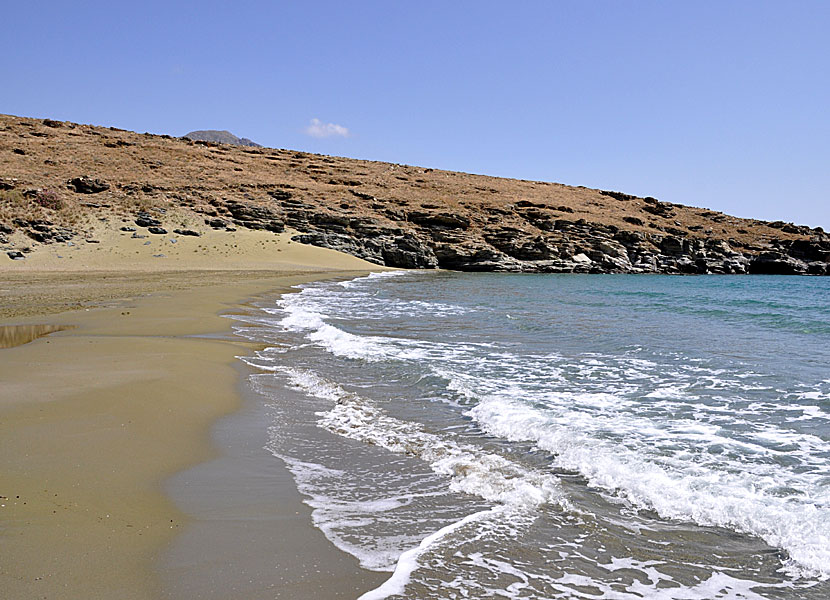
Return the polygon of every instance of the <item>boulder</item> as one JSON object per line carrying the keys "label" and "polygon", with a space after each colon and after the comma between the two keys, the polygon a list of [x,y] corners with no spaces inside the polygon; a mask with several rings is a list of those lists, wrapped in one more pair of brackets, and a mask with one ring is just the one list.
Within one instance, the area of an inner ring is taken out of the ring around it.
{"label": "boulder", "polygon": [[807,266],[807,273],[810,275],[830,275],[830,263],[824,262],[810,262]]}
{"label": "boulder", "polygon": [[228,222],[220,218],[216,218],[210,219],[205,219],[205,224],[215,229],[221,229],[227,227]]}
{"label": "boulder", "polygon": [[94,179],[87,176],[80,176],[72,179],[68,181],[68,187],[77,193],[90,194],[99,193],[109,189],[110,185],[104,181],[99,179]]}
{"label": "boulder", "polygon": [[137,217],[134,222],[141,227],[150,227],[154,226],[157,227],[161,225],[161,221],[153,217],[147,212],[141,211],[137,213]]}
{"label": "boulder", "polygon": [[807,272],[807,265],[802,261],[778,252],[764,252],[753,258],[749,264],[748,272],[752,274],[775,274],[790,275],[803,274]]}

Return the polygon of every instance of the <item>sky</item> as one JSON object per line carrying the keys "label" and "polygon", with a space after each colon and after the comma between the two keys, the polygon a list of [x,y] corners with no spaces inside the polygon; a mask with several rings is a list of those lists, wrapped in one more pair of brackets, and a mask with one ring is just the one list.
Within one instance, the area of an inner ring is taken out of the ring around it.
{"label": "sky", "polygon": [[224,129],[267,146],[429,167],[614,190],[756,218],[830,227],[830,1],[574,1],[264,2],[30,2],[6,3],[0,47],[0,112],[176,135],[199,129]]}

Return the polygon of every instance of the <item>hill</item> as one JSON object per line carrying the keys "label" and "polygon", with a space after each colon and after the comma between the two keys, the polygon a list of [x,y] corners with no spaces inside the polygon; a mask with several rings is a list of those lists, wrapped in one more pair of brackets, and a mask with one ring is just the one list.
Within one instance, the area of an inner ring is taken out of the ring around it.
{"label": "hill", "polygon": [[226,130],[199,130],[187,133],[182,137],[195,141],[208,141],[217,143],[251,147],[263,147],[247,138],[240,138]]}
{"label": "hill", "polygon": [[174,229],[197,235],[203,230],[242,227],[278,232],[293,231],[295,241],[335,249],[390,267],[441,268],[474,271],[629,273],[744,273],[829,274],[830,238],[821,228],[733,217],[720,212],[616,192],[545,182],[507,179],[404,165],[137,133],[112,128],[2,115],[0,119],[0,247],[11,256],[25,258],[25,250],[38,244],[65,243],[88,234],[91,226]]}

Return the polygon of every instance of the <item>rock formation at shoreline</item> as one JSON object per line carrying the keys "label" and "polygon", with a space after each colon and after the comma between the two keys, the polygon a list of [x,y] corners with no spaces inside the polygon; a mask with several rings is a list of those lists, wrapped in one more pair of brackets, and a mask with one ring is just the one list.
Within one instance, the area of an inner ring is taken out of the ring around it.
{"label": "rock formation at shoreline", "polygon": [[610,191],[550,183],[499,178],[410,166],[129,132],[117,129],[0,115],[0,249],[19,258],[20,246],[12,246],[9,236],[20,231],[36,244],[66,243],[83,234],[82,216],[129,227],[181,229],[172,219],[183,212],[198,216],[204,227],[220,230],[241,227],[275,232],[292,231],[297,242],[339,250],[389,267],[438,268],[472,271],[611,273],[694,273],[830,274],[830,237],[821,228],[737,218],[719,212]]}

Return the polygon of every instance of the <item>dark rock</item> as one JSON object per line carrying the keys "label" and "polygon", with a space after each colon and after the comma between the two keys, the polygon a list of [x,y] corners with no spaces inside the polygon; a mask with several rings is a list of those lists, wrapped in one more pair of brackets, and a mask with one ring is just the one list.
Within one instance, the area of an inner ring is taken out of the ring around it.
{"label": "dark rock", "polygon": [[354,217],[349,219],[348,224],[356,233],[369,236],[389,235],[393,236],[400,235],[404,232],[400,227],[392,226],[382,223],[378,220],[371,217]]}
{"label": "dark rock", "polygon": [[385,265],[382,245],[372,240],[358,240],[351,236],[339,233],[315,232],[296,235],[290,239],[296,242],[340,251],[377,264]]}
{"label": "dark rock", "polygon": [[344,229],[350,224],[350,217],[329,213],[316,213],[312,215],[309,221],[326,229],[331,229],[335,228],[340,229]]}
{"label": "dark rock", "polygon": [[353,189],[351,189],[348,191],[356,197],[367,200],[374,201],[378,200],[373,195]]}
{"label": "dark rock", "polygon": [[120,230],[126,232],[135,232],[137,228],[129,226],[123,226],[125,227],[121,227]]}
{"label": "dark rock", "polygon": [[74,178],[68,181],[68,187],[78,193],[90,194],[99,193],[107,190],[110,188],[109,184],[99,179],[94,179],[87,176],[83,176]]}
{"label": "dark rock", "polygon": [[688,242],[685,240],[677,237],[667,236],[660,243],[660,248],[662,253],[669,256],[678,257],[688,253]]}
{"label": "dark rock", "polygon": [[26,153],[23,149],[17,148],[16,148],[12,150],[13,153],[19,155],[25,155]]}
{"label": "dark rock", "polygon": [[173,233],[184,236],[192,236],[197,237],[201,236],[201,233],[197,231],[189,229],[175,229]]}
{"label": "dark rock", "polygon": [[448,243],[436,244],[433,249],[438,262],[440,268],[466,271],[520,271],[520,262],[511,258],[485,243],[472,241],[459,244],[452,244]]}
{"label": "dark rock", "polygon": [[276,189],[278,190],[273,190],[267,193],[274,199],[280,201],[288,200],[291,198],[292,194],[288,191],[281,189]]}
{"label": "dark rock", "polygon": [[624,221],[634,225],[640,226],[644,226],[644,222],[640,219],[636,217],[628,216],[626,216],[622,218]]}
{"label": "dark rock", "polygon": [[21,228],[27,236],[41,243],[64,242],[70,240],[76,233],[71,229],[60,227],[55,227],[52,222],[44,219],[29,219],[15,218],[13,221],[15,225]]}
{"label": "dark rock", "polygon": [[752,274],[777,274],[788,275],[803,274],[807,272],[807,266],[804,262],[778,252],[764,252],[750,260],[748,271]]}
{"label": "dark rock", "polygon": [[628,201],[636,199],[636,196],[631,195],[620,192],[615,191],[603,190],[599,190],[599,194],[610,197],[620,201]]}
{"label": "dark rock", "polygon": [[357,180],[339,179],[331,179],[328,183],[331,185],[340,185],[353,187],[362,185],[362,182]]}
{"label": "dark rock", "polygon": [[11,250],[6,252],[7,255],[10,259],[15,260],[21,260],[25,259],[25,257],[22,252],[18,251],[13,251]]}
{"label": "dark rock", "polygon": [[553,231],[555,228],[555,224],[556,220],[550,212],[544,211],[534,208],[524,211],[520,214],[532,225],[543,231]]}
{"label": "dark rock", "polygon": [[807,266],[807,273],[810,275],[830,275],[830,263],[824,262],[810,262]]}
{"label": "dark rock", "polygon": [[651,214],[662,217],[667,218],[674,215],[673,204],[661,202],[655,200],[655,204],[647,204],[641,208],[644,211]]}
{"label": "dark rock", "polygon": [[284,232],[285,226],[281,214],[267,207],[232,200],[228,200],[225,206],[236,224],[251,229],[268,230],[277,233]]}
{"label": "dark rock", "polygon": [[134,219],[136,224],[141,227],[157,227],[161,225],[161,221],[147,215],[137,217],[139,218]]}
{"label": "dark rock", "polygon": [[149,227],[148,228],[148,232],[153,234],[162,235],[167,234],[167,230],[161,227],[155,226],[151,226]]}
{"label": "dark rock", "polygon": [[467,229],[470,225],[470,219],[465,216],[457,214],[445,212],[439,213],[431,213],[416,211],[408,213],[407,220],[413,223],[430,228],[450,228]]}
{"label": "dark rock", "polygon": [[420,239],[410,233],[394,238],[381,249],[384,262],[387,266],[402,268],[423,269],[431,269],[438,266],[438,261],[432,249]]}
{"label": "dark rock", "polygon": [[704,243],[704,247],[708,253],[717,255],[734,257],[740,254],[734,251],[726,241],[713,239],[707,239]]}
{"label": "dark rock", "polygon": [[462,243],[467,240],[467,238],[462,230],[438,229],[427,230],[432,240],[436,242],[443,242],[456,244],[457,243]]}
{"label": "dark rock", "polygon": [[808,262],[813,261],[826,262],[830,262],[830,242],[805,240],[785,240],[780,242],[780,246],[785,249],[787,254],[794,257]]}
{"label": "dark rock", "polygon": [[807,226],[801,226],[788,223],[781,227],[781,231],[788,233],[807,235],[811,234],[811,228]]}
{"label": "dark rock", "polygon": [[205,146],[214,147],[220,144],[227,144],[255,148],[261,148],[262,146],[247,138],[242,138],[238,137],[226,130],[200,130],[196,131],[192,131],[184,135],[183,138],[188,139]]}
{"label": "dark rock", "polygon": [[496,249],[511,257],[524,261],[545,260],[558,256],[556,247],[549,244],[543,236],[535,235],[514,227],[505,226],[498,229],[485,230],[484,239]]}
{"label": "dark rock", "polygon": [[205,219],[205,224],[215,229],[219,229],[227,227],[228,223],[224,220],[219,218],[215,218],[213,219]]}
{"label": "dark rock", "polygon": [[692,259],[685,256],[682,256],[674,261],[674,265],[677,271],[684,274],[700,274],[698,265]]}

